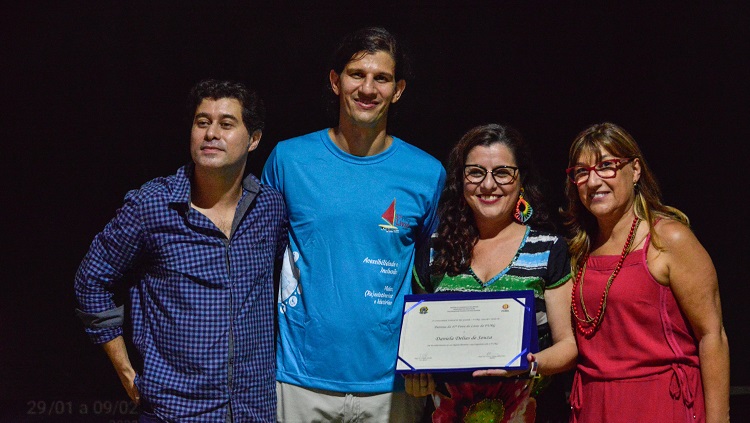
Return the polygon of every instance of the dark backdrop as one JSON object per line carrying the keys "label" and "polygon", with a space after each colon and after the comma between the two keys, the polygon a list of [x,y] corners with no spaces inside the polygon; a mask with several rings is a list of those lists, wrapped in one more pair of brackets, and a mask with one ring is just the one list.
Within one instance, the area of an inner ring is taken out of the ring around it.
{"label": "dark backdrop", "polygon": [[[516,126],[532,144],[554,194],[550,199],[554,206],[561,205],[567,147],[577,133],[590,124],[608,120],[622,125],[635,137],[660,180],[666,202],[684,210],[692,220],[694,231],[712,256],[718,272],[732,361],[732,386],[749,386],[747,360],[750,348],[744,334],[747,272],[743,264],[748,252],[747,173],[749,16],[741,2],[650,4],[594,2],[495,2],[491,5],[439,8],[428,5],[405,7],[396,2],[373,2],[368,8],[349,6],[312,7],[312,2],[279,2],[272,9],[249,2],[92,2],[35,2],[5,7],[0,20],[2,35],[2,114],[7,136],[2,153],[3,197],[2,295],[0,305],[0,412],[1,421],[132,421],[119,381],[100,348],[90,344],[74,315],[73,276],[93,237],[113,215],[126,192],[157,176],[170,174],[189,160],[185,96],[192,84],[207,77],[245,80],[258,88],[268,107],[268,120],[260,148],[251,155],[250,169],[257,175],[276,141],[331,125],[323,109],[328,57],[338,37],[362,25],[379,24],[395,31],[410,46],[417,76],[409,83],[390,131],[445,161],[450,146],[469,128],[479,123],[502,122]],[[741,422],[747,396],[733,395],[734,418]]]}

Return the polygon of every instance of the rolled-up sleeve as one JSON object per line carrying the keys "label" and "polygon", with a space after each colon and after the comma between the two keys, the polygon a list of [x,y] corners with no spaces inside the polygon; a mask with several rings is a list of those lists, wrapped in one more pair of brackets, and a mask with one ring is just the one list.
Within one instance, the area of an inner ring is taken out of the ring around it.
{"label": "rolled-up sleeve", "polygon": [[87,333],[92,341],[98,344],[104,343],[122,334],[122,325],[124,314],[124,308],[115,304],[113,300],[113,289],[139,257],[143,249],[144,229],[139,210],[139,190],[133,190],[126,195],[124,205],[117,211],[116,215],[94,239],[76,274],[75,281],[75,293],[78,304],[77,314],[83,322]]}

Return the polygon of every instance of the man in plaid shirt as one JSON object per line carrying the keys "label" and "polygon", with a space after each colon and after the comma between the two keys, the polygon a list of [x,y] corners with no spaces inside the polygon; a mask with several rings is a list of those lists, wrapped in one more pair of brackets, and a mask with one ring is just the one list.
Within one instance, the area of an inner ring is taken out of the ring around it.
{"label": "man in plaid shirt", "polygon": [[[286,218],[282,196],[245,171],[248,153],[256,148],[261,138],[265,115],[263,103],[256,93],[238,82],[206,80],[191,89],[192,126],[190,148],[192,162],[170,176],[151,180],[138,189],[129,192],[113,220],[96,236],[75,277],[75,290],[79,305],[77,312],[93,342],[102,344],[130,398],[141,406],[140,422],[273,422],[276,414],[275,385],[273,267],[287,245]],[[117,306],[111,297],[114,287],[135,273],[138,280],[129,287],[133,342],[143,360],[143,370],[137,373],[130,361],[123,337],[124,306]]]}

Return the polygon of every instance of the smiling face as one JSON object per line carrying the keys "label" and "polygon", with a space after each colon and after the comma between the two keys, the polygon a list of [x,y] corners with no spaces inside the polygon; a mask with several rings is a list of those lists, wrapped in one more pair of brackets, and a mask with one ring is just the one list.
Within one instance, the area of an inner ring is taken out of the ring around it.
{"label": "smiling face", "polygon": [[233,98],[225,98],[215,99],[205,98],[196,109],[191,132],[191,155],[197,167],[205,169],[222,169],[243,170],[246,162],[248,153],[256,148],[261,136],[261,132],[257,131],[251,136],[244,124],[242,118],[242,107],[239,101]]}
{"label": "smiling face", "polygon": [[[640,163],[637,158],[627,163],[621,164],[617,168],[616,174],[611,178],[603,178],[591,169],[587,181],[577,186],[579,199],[586,209],[594,215],[598,220],[613,219],[618,219],[627,213],[633,205],[635,194],[634,184],[640,179]],[[576,165],[588,167],[609,159],[615,159],[623,157],[616,157],[600,146],[599,154],[582,154]]]}
{"label": "smiling face", "polygon": [[[513,182],[499,186],[489,172],[480,183],[475,183],[463,178],[464,197],[472,211],[477,225],[502,223],[513,221],[513,215],[520,190],[520,174],[517,174]],[[505,145],[501,143],[495,143],[488,146],[479,145],[473,148],[468,153],[465,164],[480,166],[489,171],[500,166],[517,166],[515,158],[511,150]]]}
{"label": "smiling face", "polygon": [[346,121],[357,126],[377,128],[385,125],[389,106],[398,101],[405,87],[405,80],[395,81],[395,62],[392,56],[384,51],[378,51],[373,54],[361,52],[354,55],[352,60],[348,62],[340,75],[331,69],[329,76],[332,90],[340,98],[339,123]]}

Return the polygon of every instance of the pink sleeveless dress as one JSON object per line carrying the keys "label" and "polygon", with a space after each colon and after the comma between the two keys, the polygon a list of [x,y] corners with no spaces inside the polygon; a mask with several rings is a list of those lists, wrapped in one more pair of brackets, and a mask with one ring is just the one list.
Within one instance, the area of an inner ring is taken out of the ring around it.
{"label": "pink sleeveless dress", "polygon": [[[687,320],[682,314],[670,289],[659,284],[648,271],[646,259],[650,241],[649,235],[643,249],[630,252],[610,289],[603,319],[598,329],[588,337],[575,330],[579,351],[578,362],[570,399],[572,408],[570,423],[705,422],[704,400],[699,366],[698,345]],[[616,256],[595,256],[588,259],[584,280],[583,297],[590,314],[595,313],[606,284],[620,257]]]}

